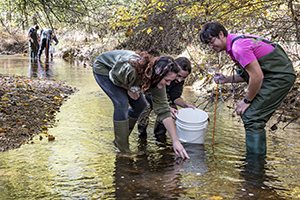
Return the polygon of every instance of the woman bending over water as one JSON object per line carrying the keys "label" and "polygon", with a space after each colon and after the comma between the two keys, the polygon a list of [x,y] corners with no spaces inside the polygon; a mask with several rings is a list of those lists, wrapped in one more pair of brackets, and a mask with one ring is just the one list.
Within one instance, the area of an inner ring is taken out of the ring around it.
{"label": "woman bending over water", "polygon": [[[114,50],[100,54],[93,63],[93,71],[95,79],[104,92],[106,93],[113,103],[114,107],[113,119],[115,140],[114,141],[115,146],[122,152],[130,152],[129,145],[129,136],[134,127],[137,120],[140,115],[146,107],[147,104],[145,99],[143,93],[147,92],[151,92],[154,112],[161,120],[172,138],[173,148],[177,156],[184,158],[189,158],[189,157],[179,140],[176,131],[175,125],[171,116],[169,105],[167,101],[165,86],[170,84],[175,79],[180,68],[173,58],[169,56],[154,57],[146,52],[137,52],[126,50]],[[129,103],[130,108],[127,107]]]}

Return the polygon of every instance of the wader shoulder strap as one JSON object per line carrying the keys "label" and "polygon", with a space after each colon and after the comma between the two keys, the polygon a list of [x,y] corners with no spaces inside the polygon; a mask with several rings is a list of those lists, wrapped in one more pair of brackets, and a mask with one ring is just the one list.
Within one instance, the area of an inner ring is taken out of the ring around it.
{"label": "wader shoulder strap", "polygon": [[232,48],[233,43],[237,40],[241,38],[249,38],[254,39],[258,41],[262,41],[268,44],[271,44],[273,47],[274,45],[275,44],[269,41],[264,39],[251,36],[248,36],[242,35],[240,36],[239,36],[235,38],[232,40],[231,46]]}

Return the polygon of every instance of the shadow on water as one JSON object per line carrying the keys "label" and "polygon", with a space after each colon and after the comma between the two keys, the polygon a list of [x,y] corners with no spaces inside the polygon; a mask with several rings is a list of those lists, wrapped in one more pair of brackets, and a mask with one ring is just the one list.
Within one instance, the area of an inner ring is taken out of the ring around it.
{"label": "shadow on water", "polygon": [[[78,89],[62,106],[56,116],[57,122],[53,128],[49,128],[48,133],[55,136],[55,141],[49,142],[45,139],[41,140],[37,137],[34,144],[26,144],[17,149],[1,153],[0,162],[0,199],[151,199],[300,199],[300,164],[299,124],[291,124],[284,131],[280,126],[276,132],[268,131],[267,136],[268,153],[266,157],[246,156],[245,147],[245,136],[242,123],[238,117],[232,117],[232,110],[228,110],[226,105],[219,104],[217,112],[215,143],[212,148],[212,123],[208,124],[204,144],[183,144],[191,159],[183,160],[176,158],[170,137],[163,143],[156,140],[153,133],[155,115],[151,114],[147,140],[140,141],[136,127],[130,137],[130,146],[132,153],[128,155],[123,155],[118,152],[112,143],[114,138],[112,118],[113,108],[110,100],[100,89],[93,77],[91,68],[78,67],[59,59],[48,63],[31,61],[27,58],[21,57],[0,57],[0,74],[12,74],[46,79],[53,78],[64,82]],[[197,98],[197,94],[186,87],[182,97],[192,105]],[[212,120],[214,107],[205,110]],[[267,125],[266,131],[274,124],[270,121]]]}

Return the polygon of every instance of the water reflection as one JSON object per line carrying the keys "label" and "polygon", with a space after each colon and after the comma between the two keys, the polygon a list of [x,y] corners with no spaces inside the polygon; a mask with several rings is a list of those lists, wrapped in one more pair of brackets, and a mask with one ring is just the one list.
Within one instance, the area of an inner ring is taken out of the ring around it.
{"label": "water reflection", "polygon": [[266,161],[266,156],[249,154],[244,161],[244,165],[240,167],[241,170],[240,177],[242,181],[242,189],[237,192],[237,196],[241,199],[286,199],[288,198],[283,198],[275,191],[281,190],[285,190],[281,187],[266,185],[271,182],[280,182],[277,176],[269,172],[274,170],[270,165],[269,167]]}
{"label": "water reflection", "polygon": [[183,166],[174,162],[174,155],[171,149],[164,149],[157,152],[150,152],[143,154],[138,155],[134,157],[126,156],[122,156],[122,154],[117,154],[116,158],[115,167],[115,175],[114,173],[115,181],[115,193],[116,199],[176,199],[181,195],[179,194],[184,194],[184,189],[180,183],[181,175],[179,171]]}
{"label": "water reflection", "polygon": [[208,167],[205,163],[205,149],[203,144],[183,144],[189,155],[190,159],[183,160],[175,157],[172,148],[164,148],[157,151],[153,152],[147,150],[147,141],[143,140],[140,140],[139,149],[141,153],[134,156],[130,156],[122,154],[117,154],[116,157],[114,178],[115,176],[115,191],[116,199],[176,199],[185,194],[187,189],[182,182],[182,173],[187,173],[197,175],[203,174],[207,171]]}
{"label": "water reflection", "polygon": [[36,59],[30,59],[29,62],[28,76],[30,77],[37,78],[47,78],[45,79],[56,78],[54,77],[55,71],[55,62],[43,62]]}
{"label": "water reflection", "polygon": [[192,174],[201,175],[205,173],[208,169],[208,167],[206,164],[205,160],[207,157],[205,153],[205,146],[202,144],[190,144],[186,143],[188,144],[183,144],[184,147],[190,157],[190,160],[186,160],[183,165],[183,169],[182,172],[188,172]]}

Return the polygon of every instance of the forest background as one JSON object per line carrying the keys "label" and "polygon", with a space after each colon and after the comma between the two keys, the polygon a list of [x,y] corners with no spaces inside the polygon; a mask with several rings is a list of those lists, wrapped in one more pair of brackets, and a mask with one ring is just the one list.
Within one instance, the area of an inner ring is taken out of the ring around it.
{"label": "forest background", "polygon": [[[217,21],[223,24],[230,33],[247,34],[252,34],[267,38],[273,42],[279,43],[286,51],[293,63],[297,74],[297,79],[294,86],[282,107],[284,112],[291,111],[290,121],[299,121],[300,89],[300,2],[296,0],[203,0],[196,1],[182,0],[133,0],[129,1],[115,0],[53,0],[49,1],[41,0],[0,0],[0,51],[1,55],[18,54],[28,57],[28,29],[37,23],[41,29],[50,28],[56,33],[59,43],[56,49],[56,55],[66,60],[79,62],[85,67],[90,66],[94,59],[101,53],[109,50],[118,49],[144,50],[156,55],[169,54],[175,56],[186,56],[192,61],[192,72],[185,85],[192,85],[212,102],[216,93],[216,85],[212,80],[212,74],[220,69],[227,74],[234,74],[234,64],[224,52],[220,57],[201,42],[198,34],[205,23],[211,21]],[[232,85],[221,86],[221,95],[224,100],[231,99],[240,100],[245,92],[245,84],[241,84],[235,88],[234,96],[232,93]],[[282,117],[277,121],[283,121]]]}

